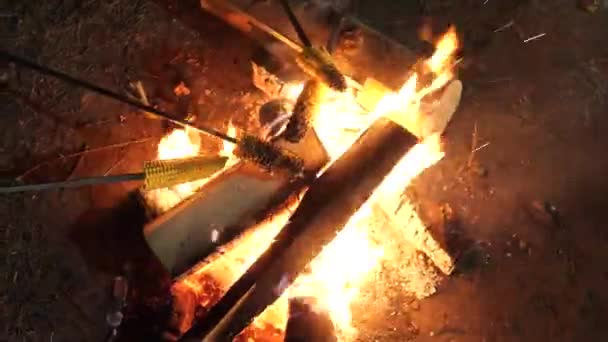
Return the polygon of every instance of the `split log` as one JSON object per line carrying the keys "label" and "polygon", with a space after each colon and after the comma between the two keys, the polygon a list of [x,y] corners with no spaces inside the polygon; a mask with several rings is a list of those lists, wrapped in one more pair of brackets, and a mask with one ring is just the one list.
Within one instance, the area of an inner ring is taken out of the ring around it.
{"label": "split log", "polygon": [[[240,162],[213,178],[192,197],[159,217],[144,227],[144,236],[149,246],[167,270],[175,277],[185,272],[213,253],[219,247],[229,242],[253,225],[265,219],[267,214],[278,204],[283,203],[300,185],[296,184],[287,176],[271,174],[248,162]],[[295,144],[279,141],[280,146],[293,152],[304,160],[306,172],[314,174],[326,165],[329,158],[314,130],[310,130],[301,142]]]}
{"label": "split log", "polygon": [[373,192],[396,164],[419,141],[416,137],[389,119],[380,118],[366,130],[350,149],[329,167],[311,186],[289,222],[279,234],[273,244],[231,288],[203,321],[191,328],[184,339],[205,337],[205,341],[229,341],[251,323],[253,319],[276,300],[301,272],[321,251],[323,247],[332,241],[352,216],[369,198]]}

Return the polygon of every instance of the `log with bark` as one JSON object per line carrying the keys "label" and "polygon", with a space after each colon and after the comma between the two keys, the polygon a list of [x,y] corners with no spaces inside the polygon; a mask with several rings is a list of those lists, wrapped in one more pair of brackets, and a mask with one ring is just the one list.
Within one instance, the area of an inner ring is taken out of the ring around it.
{"label": "log with bark", "polygon": [[278,298],[305,268],[321,251],[323,247],[332,241],[352,216],[358,211],[400,159],[418,142],[418,138],[391,120],[384,118],[380,118],[370,126],[348,151],[332,164],[311,186],[289,222],[279,234],[273,244],[235,284],[201,322],[192,327],[183,340],[198,339],[204,335],[206,341],[229,341],[252,322],[251,321]]}

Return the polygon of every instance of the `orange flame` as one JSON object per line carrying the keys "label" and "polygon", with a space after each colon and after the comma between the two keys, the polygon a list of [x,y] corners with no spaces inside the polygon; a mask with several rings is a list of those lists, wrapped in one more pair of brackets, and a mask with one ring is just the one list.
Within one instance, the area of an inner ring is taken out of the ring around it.
{"label": "orange flame", "polygon": [[[425,63],[435,76],[430,85],[418,90],[418,75],[414,75],[396,92],[386,93],[372,113],[364,113],[357,103],[354,92],[331,93],[322,105],[314,123],[314,128],[333,160],[338,159],[376,119],[383,116],[391,119],[422,139],[420,143],[404,155],[362,208],[353,216],[338,235],[310,265],[310,272],[299,276],[283,297],[256,319],[255,326],[260,327],[269,325],[284,330],[287,318],[287,298],[291,296],[314,296],[323,309],[328,311],[342,339],[353,340],[357,332],[352,321],[351,306],[358,297],[360,290],[380,264],[390,257],[392,251],[387,251],[373,229],[377,223],[375,204],[384,201],[397,201],[412,179],[444,157],[438,135],[424,136],[421,126],[422,115],[420,107],[424,97],[447,84],[453,77],[453,55],[458,45],[456,30],[452,28],[437,42],[436,53]],[[232,243],[221,253],[182,282],[199,294],[202,288],[196,281],[197,277],[203,274],[211,275],[225,291],[255,260],[272,242],[273,238],[287,222],[289,215],[285,213],[251,230],[238,240]],[[178,149],[188,149],[189,153],[198,153],[198,149],[192,149],[191,142],[182,140],[185,132],[160,143],[159,158],[163,157],[161,149],[174,149],[169,145],[172,139],[182,139]],[[285,92],[294,100],[302,90],[302,84],[289,84]],[[230,155],[232,146],[225,145],[224,151]]]}
{"label": "orange flame", "polygon": [[431,58],[426,63],[429,68],[433,73],[438,74],[451,71],[451,64],[453,61],[454,53],[458,47],[458,39],[456,29],[452,25],[448,30],[437,42],[435,52]]}

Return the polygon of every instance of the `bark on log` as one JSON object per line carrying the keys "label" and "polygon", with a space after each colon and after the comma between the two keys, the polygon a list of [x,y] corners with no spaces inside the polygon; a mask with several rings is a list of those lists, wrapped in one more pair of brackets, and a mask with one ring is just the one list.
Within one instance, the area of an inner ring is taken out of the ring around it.
{"label": "bark on log", "polygon": [[388,119],[380,118],[359,138],[355,144],[312,184],[287,226],[279,233],[274,243],[234,285],[203,321],[191,328],[185,339],[205,337],[205,341],[229,341],[241,331],[269,305],[273,303],[296,278],[301,271],[319,254],[324,246],[331,242],[352,216],[368,199],[374,190],[382,181],[395,165],[418,141],[416,137]]}

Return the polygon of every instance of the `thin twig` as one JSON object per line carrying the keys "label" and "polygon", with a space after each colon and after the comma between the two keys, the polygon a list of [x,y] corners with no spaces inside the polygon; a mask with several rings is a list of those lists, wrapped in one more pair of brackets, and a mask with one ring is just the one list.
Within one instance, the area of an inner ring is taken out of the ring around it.
{"label": "thin twig", "polygon": [[[75,164],[72,170],[66,180],[71,180],[76,173],[84,158],[85,153],[81,153],[78,157],[78,159]],[[59,158],[65,159],[64,155]],[[86,145],[85,148],[86,150]]]}
{"label": "thin twig", "polygon": [[124,159],[124,155],[123,155],[109,168],[108,169],[104,174],[104,176],[108,176],[119,164],[121,164]]}
{"label": "thin twig", "polygon": [[473,131],[472,136],[471,148],[467,162],[467,168],[470,168],[473,162],[474,154],[475,154],[475,150],[477,147],[477,138],[478,140],[477,133],[477,122],[475,122]]}
{"label": "thin twig", "polygon": [[109,145],[85,150],[63,156],[42,162],[34,166],[26,171],[21,175],[17,177],[17,181],[22,181],[25,177],[39,169],[43,166],[62,160],[79,156],[83,154],[97,152],[105,150],[117,148],[127,146],[133,144],[143,143],[151,140],[151,137],[147,137],[142,139],[126,142]]}
{"label": "thin twig", "polygon": [[466,166],[467,170],[471,168],[474,161],[474,157],[476,153],[477,152],[482,149],[486,147],[491,143],[487,142],[481,145],[482,146],[477,146],[478,142],[478,135],[477,122],[475,122],[472,137],[471,147],[469,155]]}

